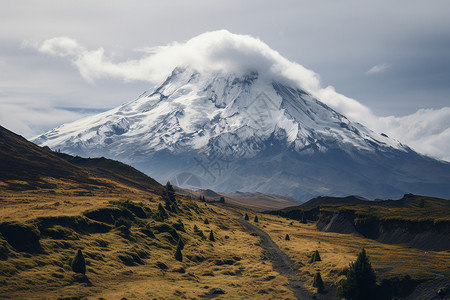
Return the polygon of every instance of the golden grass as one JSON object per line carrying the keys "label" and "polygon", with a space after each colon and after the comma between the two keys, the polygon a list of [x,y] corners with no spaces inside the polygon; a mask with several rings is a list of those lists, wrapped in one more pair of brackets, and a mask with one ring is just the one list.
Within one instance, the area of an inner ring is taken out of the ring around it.
{"label": "golden grass", "polygon": [[[208,293],[211,288],[221,288],[227,293],[216,299],[244,299],[253,298],[257,295],[257,299],[295,299],[286,278],[273,271],[271,263],[260,259],[263,255],[258,238],[244,231],[240,224],[234,220],[235,216],[220,207],[199,203],[198,214],[192,210],[179,215],[172,215],[166,222],[170,224],[181,218],[187,233],[178,232],[186,242],[183,252],[183,262],[175,261],[174,256],[176,246],[168,233],[156,234],[156,238],[150,238],[139,231],[147,223],[152,227],[162,223],[151,219],[144,219],[138,224],[134,223],[131,228],[131,239],[123,238],[117,228],[107,233],[84,234],[74,233],[75,239],[57,239],[42,237],[40,241],[45,253],[35,254],[14,251],[12,247],[8,246],[10,254],[7,260],[0,260],[0,298],[31,299],[54,299],[60,297],[86,297],[90,299],[120,299],[124,296],[128,299],[168,299],[179,298],[192,299]],[[33,222],[37,217],[62,215],[77,216],[86,210],[108,206],[111,200],[129,200],[143,203],[153,211],[157,210],[158,201],[150,202],[148,198],[158,199],[155,195],[136,190],[126,194],[100,195],[94,197],[76,196],[68,190],[60,189],[53,193],[17,192],[2,192],[0,206],[0,221]],[[72,272],[69,264],[77,249],[82,249],[87,263],[87,275],[93,286],[74,282]],[[117,256],[130,253],[147,253],[149,258],[142,258],[144,265],[126,266]],[[215,243],[202,239],[192,231],[195,224],[207,237],[212,229],[216,238]],[[183,205],[193,207],[193,201],[184,198]],[[158,261],[166,264],[169,268],[164,271],[157,265]],[[208,218],[210,225],[203,224],[204,218]],[[176,272],[181,266],[186,273]],[[7,244],[0,236],[0,244]]]}
{"label": "golden grass", "polygon": [[[90,299],[120,299],[124,296],[128,299],[170,299],[177,298],[192,299],[208,293],[211,288],[222,288],[226,293],[216,299],[295,299],[286,278],[273,270],[271,263],[261,259],[264,255],[259,244],[259,238],[251,235],[236,221],[236,214],[220,206],[193,201],[185,197],[178,196],[182,201],[182,205],[192,208],[177,215],[173,214],[165,223],[172,224],[181,218],[187,233],[178,232],[186,243],[181,263],[174,259],[176,243],[168,233],[158,233],[154,239],[142,234],[141,229],[147,225],[152,228],[163,223],[152,219],[143,219],[131,226],[131,239],[122,236],[118,227],[106,233],[93,233],[89,234],[73,233],[71,238],[59,239],[44,237],[40,240],[45,253],[31,254],[16,251],[0,236],[0,249],[5,246],[9,251],[8,260],[0,260],[0,298],[29,299],[54,299],[60,297],[86,297]],[[316,292],[312,285],[313,275],[319,270],[326,284],[334,284],[344,277],[343,272],[364,247],[379,279],[408,275],[414,278],[428,278],[437,274],[450,275],[450,252],[427,252],[398,245],[384,244],[355,235],[321,232],[316,229],[314,224],[303,224],[277,216],[258,213],[259,221],[256,225],[267,232],[285,253],[294,259],[306,286],[312,292]],[[20,191],[0,190],[0,222],[13,221],[32,224],[38,217],[63,216],[79,216],[87,210],[110,206],[121,201],[130,201],[143,204],[156,212],[160,196],[115,183],[111,189],[85,187],[69,182],[51,182],[57,185],[57,189]],[[87,263],[87,275],[93,285],[75,282],[69,263],[78,249],[83,249]],[[127,267],[118,256],[132,253],[144,253],[141,264]],[[208,237],[210,229],[214,231],[216,242],[211,242],[196,235],[194,224]],[[308,262],[314,249],[319,251],[322,261],[313,263]],[[241,213],[249,213],[251,223],[256,212],[240,208]],[[158,261],[166,264],[169,269],[163,270],[157,266]],[[202,223],[206,217],[211,224]],[[291,241],[284,240],[287,233]],[[57,224],[54,229],[60,229]]]}
{"label": "golden grass", "polygon": [[[306,287],[313,292],[312,283],[314,274],[320,271],[324,282],[331,284],[335,284],[344,277],[343,272],[357,256],[361,249],[365,248],[372,265],[376,272],[378,280],[394,277],[409,275],[413,278],[423,279],[433,277],[437,274],[450,275],[450,251],[427,251],[396,245],[385,244],[354,234],[343,234],[318,231],[313,223],[304,224],[277,216],[259,214],[259,223],[254,224],[267,232],[271,237],[284,252],[294,259],[301,273],[302,279],[307,282]],[[310,263],[310,256],[315,249],[319,251],[322,261]],[[290,241],[284,240],[287,233],[290,237]],[[253,216],[248,212],[252,221]]]}

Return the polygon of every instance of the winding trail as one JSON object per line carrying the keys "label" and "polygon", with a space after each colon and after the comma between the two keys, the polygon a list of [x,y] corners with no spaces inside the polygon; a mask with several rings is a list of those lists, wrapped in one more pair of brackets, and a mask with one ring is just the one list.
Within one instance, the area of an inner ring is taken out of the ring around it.
{"label": "winding trail", "polygon": [[303,282],[299,279],[300,277],[294,265],[294,261],[289,258],[270,237],[265,231],[245,220],[240,212],[227,207],[227,209],[239,215],[239,219],[235,219],[247,230],[256,233],[261,239],[261,246],[264,250],[265,256],[272,262],[274,270],[280,273],[280,274],[288,279],[290,289],[291,289],[297,299],[310,299],[310,293],[303,286]]}

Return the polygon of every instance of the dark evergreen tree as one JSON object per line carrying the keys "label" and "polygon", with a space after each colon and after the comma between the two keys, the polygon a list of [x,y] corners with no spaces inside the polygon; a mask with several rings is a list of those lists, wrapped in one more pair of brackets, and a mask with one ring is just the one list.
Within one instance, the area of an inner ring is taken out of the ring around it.
{"label": "dark evergreen tree", "polygon": [[289,241],[290,239],[289,234],[286,234],[285,239],[285,240]]}
{"label": "dark evergreen tree", "polygon": [[170,183],[171,182],[167,182],[165,188],[165,195],[168,201],[172,203],[175,202],[175,191],[173,187]]}
{"label": "dark evergreen tree", "polygon": [[73,271],[77,273],[85,274],[86,272],[86,268],[85,259],[83,255],[81,250],[78,250],[77,253],[72,261],[71,266]]}
{"label": "dark evergreen tree", "polygon": [[212,230],[210,231],[209,240],[213,242],[215,241],[215,238]]}
{"label": "dark evergreen tree", "polygon": [[249,217],[247,213],[246,212],[244,219],[248,221],[249,219]]}
{"label": "dark evergreen tree", "polygon": [[319,254],[318,250],[315,250],[311,257],[311,258],[310,262],[312,263],[316,261],[321,261],[321,258]]}
{"label": "dark evergreen tree", "polygon": [[257,216],[255,216],[254,221],[256,223],[260,222],[259,221]]}
{"label": "dark evergreen tree", "polygon": [[345,298],[348,300],[371,299],[376,299],[376,276],[374,272],[364,249],[363,249],[354,263],[350,264],[349,270],[347,274],[347,278],[340,283],[338,287],[337,294],[340,297]]}
{"label": "dark evergreen tree", "polygon": [[178,242],[176,251],[174,257],[177,260],[181,262],[183,260],[183,256],[181,250],[183,249],[184,245],[182,241],[181,242],[181,238]]}
{"label": "dark evergreen tree", "polygon": [[225,203],[225,199],[222,195],[222,197],[220,197],[219,202],[221,203]]}
{"label": "dark evergreen tree", "polygon": [[205,218],[204,223],[205,224],[209,224],[209,222],[207,218]]}
{"label": "dark evergreen tree", "polygon": [[317,272],[314,277],[313,283],[313,287],[316,287],[318,292],[321,293],[324,289],[324,284],[320,274],[320,272]]}

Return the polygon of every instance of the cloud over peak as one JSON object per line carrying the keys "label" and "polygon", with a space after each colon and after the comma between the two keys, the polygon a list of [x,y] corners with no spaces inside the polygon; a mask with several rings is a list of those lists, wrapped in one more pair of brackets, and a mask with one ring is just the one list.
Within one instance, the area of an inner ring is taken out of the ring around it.
{"label": "cloud over peak", "polygon": [[139,59],[134,59],[118,62],[107,56],[103,48],[92,50],[87,49],[75,40],[67,37],[58,37],[46,40],[41,43],[31,45],[40,52],[49,55],[69,58],[84,79],[90,82],[104,78],[114,78],[129,81],[146,81],[154,83],[161,82],[178,66],[190,66],[201,72],[208,72],[225,71],[233,73],[256,71],[263,77],[286,82],[309,92],[340,112],[357,121],[365,123],[369,120],[374,118],[369,109],[355,100],[337,93],[333,87],[322,88],[319,75],[297,63],[290,61],[259,39],[248,35],[234,34],[226,30],[220,30],[201,34],[183,43],[175,42],[165,46],[139,49],[143,54]]}
{"label": "cloud over peak", "polygon": [[[261,77],[286,82],[305,90],[339,112],[351,119],[366,125],[373,130],[386,133],[425,154],[448,160],[450,151],[450,124],[445,120],[450,120],[450,108],[444,108],[440,110],[420,110],[416,113],[409,116],[398,118],[393,116],[381,118],[374,115],[369,108],[355,100],[338,93],[333,86],[322,87],[319,75],[297,63],[290,61],[259,39],[248,35],[234,34],[226,30],[221,30],[203,33],[184,42],[173,42],[164,46],[136,49],[142,54],[140,58],[121,61],[116,61],[101,48],[91,50],[82,45],[75,40],[68,37],[55,37],[39,43],[26,42],[24,46],[30,46],[36,49],[41,53],[69,59],[78,70],[83,78],[90,82],[105,78],[112,78],[128,81],[142,81],[156,83],[163,81],[177,66],[190,66],[200,72],[209,72],[226,71],[232,73],[252,71],[257,71]],[[386,62],[374,66],[367,71],[368,75],[380,74],[389,70],[392,66]],[[439,116],[439,127],[433,121]]]}

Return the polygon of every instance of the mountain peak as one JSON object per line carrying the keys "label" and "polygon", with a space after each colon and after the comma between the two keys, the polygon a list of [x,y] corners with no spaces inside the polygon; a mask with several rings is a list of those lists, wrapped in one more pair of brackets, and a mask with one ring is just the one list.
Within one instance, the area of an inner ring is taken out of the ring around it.
{"label": "mountain peak", "polygon": [[[304,171],[287,171],[283,164],[290,160],[306,162],[324,157],[346,160],[363,164],[367,157],[376,162],[379,155],[388,156],[407,155],[411,150],[385,135],[378,134],[358,123],[353,122],[320,101],[307,92],[253,70],[236,72],[201,72],[191,67],[177,67],[161,85],[142,94],[138,99],[106,112],[64,125],[36,138],[34,142],[74,154],[88,156],[104,156],[120,160],[149,172],[160,180],[167,180],[181,172],[189,171],[200,177],[205,185],[223,191],[241,190],[280,193],[280,190],[271,190],[276,183],[267,183],[267,178],[252,173],[255,178],[247,178],[253,182],[247,186],[235,181],[243,175],[235,176],[239,168],[246,164],[254,165],[255,160],[267,165],[258,172],[272,171],[267,167],[279,162],[273,169],[281,172],[279,177],[294,178]],[[305,193],[305,198],[334,191],[319,181],[322,174],[313,181],[320,185]],[[292,196],[308,182],[300,183],[280,194]],[[362,189],[364,196],[373,196]],[[214,161],[216,172],[210,169]],[[386,194],[372,194],[380,197]],[[330,167],[336,162],[329,162]]]}

